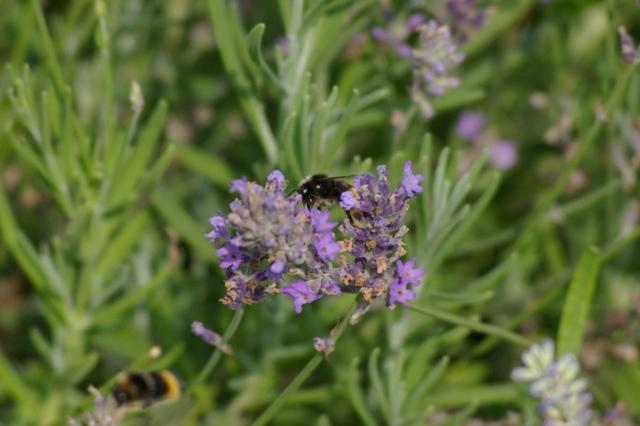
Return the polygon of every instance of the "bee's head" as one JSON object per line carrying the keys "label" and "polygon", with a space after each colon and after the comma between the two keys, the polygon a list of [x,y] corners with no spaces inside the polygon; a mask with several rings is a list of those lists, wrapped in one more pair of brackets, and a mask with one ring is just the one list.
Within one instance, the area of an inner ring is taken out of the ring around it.
{"label": "bee's head", "polygon": [[118,406],[124,405],[131,401],[131,398],[129,394],[125,388],[119,386],[115,386],[111,393],[115,401]]}

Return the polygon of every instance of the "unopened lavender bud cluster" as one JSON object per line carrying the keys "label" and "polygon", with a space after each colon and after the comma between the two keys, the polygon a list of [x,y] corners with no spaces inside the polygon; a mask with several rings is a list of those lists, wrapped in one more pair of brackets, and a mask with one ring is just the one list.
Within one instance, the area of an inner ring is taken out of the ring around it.
{"label": "unopened lavender bud cluster", "polygon": [[[386,46],[390,46],[400,57],[409,61],[413,71],[413,81],[410,91],[411,99],[418,107],[425,118],[431,118],[434,114],[432,100],[459,85],[459,79],[452,74],[452,70],[463,60],[464,55],[460,52],[448,25],[441,25],[435,20],[430,20],[425,23],[425,16],[420,13],[416,13],[400,23],[396,20],[390,23],[386,28],[374,27],[371,32],[373,39]],[[484,24],[485,10],[476,8],[475,0],[448,0],[447,5],[448,19],[455,28],[459,41],[464,41],[471,32]],[[418,45],[414,49],[409,43],[410,36],[418,32]]]}
{"label": "unopened lavender bud cluster", "polygon": [[621,26],[618,29],[620,44],[621,52],[623,57],[627,62],[632,63],[636,62],[638,59],[637,50],[633,38],[630,36],[625,27]]}
{"label": "unopened lavender bud cluster", "polygon": [[219,264],[224,270],[226,293],[220,301],[233,309],[260,301],[269,294],[281,293],[293,299],[294,309],[300,314],[304,305],[328,296],[334,296],[345,292],[362,294],[364,300],[361,314],[374,299],[384,299],[389,309],[416,297],[410,287],[419,285],[424,274],[423,270],[415,266],[415,259],[404,262],[400,259],[405,253],[402,237],[408,230],[401,222],[408,209],[408,201],[422,191],[420,184],[424,177],[412,173],[411,162],[404,164],[404,174],[401,185],[392,191],[388,184],[386,167],[378,167],[378,177],[367,174],[355,176],[353,188],[342,194],[340,204],[350,215],[337,230],[336,223],[329,222],[329,211],[303,207],[299,194],[285,196],[286,180],[280,171],[270,173],[265,187],[244,178],[232,181],[231,190],[240,196],[230,204],[230,211],[226,216],[218,214],[210,219],[213,230],[206,235],[217,249]]}
{"label": "unopened lavender bud cluster", "polygon": [[223,352],[228,355],[233,355],[232,347],[225,343],[223,337],[214,331],[209,329],[204,326],[204,324],[198,321],[194,321],[192,324],[192,331],[195,335],[200,337],[204,342],[219,349]]}
{"label": "unopened lavender bud cluster", "polygon": [[413,68],[413,84],[411,90],[411,98],[418,106],[423,115],[428,118],[434,115],[432,99],[442,95],[447,91],[460,85],[459,79],[452,74],[452,70],[464,59],[464,53],[458,52],[458,48],[452,37],[449,27],[445,25],[439,25],[436,21],[432,20],[426,24],[419,27],[419,47],[413,50],[412,58]]}
{"label": "unopened lavender bud cluster", "polygon": [[572,354],[566,354],[556,360],[554,354],[555,350],[553,341],[546,340],[541,343],[532,346],[522,354],[523,367],[516,368],[512,372],[513,380],[529,383],[529,393],[540,401],[538,412],[545,426],[559,426],[563,425],[580,426],[585,426],[590,424],[592,417],[590,407],[592,396],[587,390],[587,382],[577,377],[580,370],[577,360]]}
{"label": "unopened lavender bud cluster", "polygon": [[450,22],[459,41],[464,42],[476,31],[484,26],[487,15],[487,8],[478,7],[478,0],[447,0],[446,7]]}

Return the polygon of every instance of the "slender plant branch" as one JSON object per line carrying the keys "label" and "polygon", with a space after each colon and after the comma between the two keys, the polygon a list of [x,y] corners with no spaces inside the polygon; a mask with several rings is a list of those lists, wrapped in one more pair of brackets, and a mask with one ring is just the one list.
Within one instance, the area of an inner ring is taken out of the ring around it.
{"label": "slender plant branch", "polygon": [[461,326],[466,327],[478,332],[502,338],[518,345],[528,346],[532,343],[527,339],[506,329],[496,326],[480,322],[467,319],[436,308],[425,306],[420,306],[413,304],[409,304],[408,307],[413,311],[436,318],[440,320]]}
{"label": "slender plant branch", "polygon": [[220,348],[222,348],[232,337],[235,333],[242,319],[245,310],[241,308],[236,310],[232,319],[223,336],[222,343],[215,348],[205,366],[196,378],[190,385],[186,392],[186,395],[190,393],[200,384],[204,382],[220,360],[223,353]]}
{"label": "slender plant branch", "polygon": [[[311,358],[305,366],[281,393],[252,424],[252,426],[259,426],[264,425],[268,422],[275,416],[291,394],[296,392],[322,361],[323,357],[319,352]],[[334,330],[332,338],[335,344],[346,328],[349,323],[349,319],[355,311],[357,305],[355,301]]]}

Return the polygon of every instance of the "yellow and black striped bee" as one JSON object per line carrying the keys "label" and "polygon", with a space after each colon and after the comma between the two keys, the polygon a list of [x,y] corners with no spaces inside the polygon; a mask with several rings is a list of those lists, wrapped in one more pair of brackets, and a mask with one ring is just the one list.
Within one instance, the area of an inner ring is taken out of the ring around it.
{"label": "yellow and black striped bee", "polygon": [[300,185],[295,191],[301,195],[303,204],[308,208],[315,207],[319,209],[326,208],[339,203],[341,194],[351,189],[353,187],[344,180],[353,176],[346,176],[330,177],[324,174],[314,174],[304,179]]}
{"label": "yellow and black striped bee", "polygon": [[111,393],[118,406],[126,405],[141,402],[145,408],[157,402],[172,400],[179,398],[181,394],[181,387],[176,377],[170,372],[166,370],[159,371],[133,372],[124,373],[119,379],[117,384],[113,387]]}

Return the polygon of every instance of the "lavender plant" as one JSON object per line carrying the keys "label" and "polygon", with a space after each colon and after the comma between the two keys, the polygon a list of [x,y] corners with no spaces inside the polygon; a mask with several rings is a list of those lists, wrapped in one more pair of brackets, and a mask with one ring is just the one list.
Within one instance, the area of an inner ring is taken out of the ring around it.
{"label": "lavender plant", "polygon": [[[66,2],[8,0],[0,13],[0,57],[8,66],[0,75],[0,340],[0,424],[242,425],[246,424],[485,425],[550,424],[629,425],[640,422],[638,347],[640,300],[637,289],[638,199],[638,65],[636,45],[639,7],[635,2],[574,2],[441,0],[402,2],[353,0],[248,2],[238,0]],[[122,372],[168,369],[181,381],[182,399],[116,407],[109,390]],[[353,176],[332,208],[305,207],[295,190],[305,175]]]}

